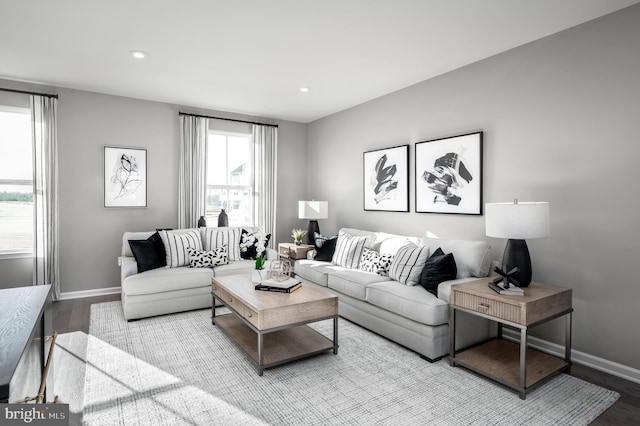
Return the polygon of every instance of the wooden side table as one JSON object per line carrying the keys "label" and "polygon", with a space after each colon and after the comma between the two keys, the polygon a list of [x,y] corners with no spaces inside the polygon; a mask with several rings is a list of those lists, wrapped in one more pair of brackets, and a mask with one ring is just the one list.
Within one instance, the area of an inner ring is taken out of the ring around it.
{"label": "wooden side table", "polygon": [[293,243],[278,243],[278,256],[294,260],[301,259],[306,259],[308,252],[314,249],[314,246],[312,245],[303,244],[297,245]]}
{"label": "wooden side table", "polygon": [[[518,391],[521,399],[525,399],[528,391],[554,374],[565,371],[569,372],[571,365],[572,290],[541,283],[531,283],[529,287],[524,288],[524,296],[513,296],[501,295],[489,288],[487,284],[492,279],[481,279],[470,282],[451,286],[450,319],[450,366],[460,365],[501,383]],[[462,351],[455,354],[456,311],[462,311],[498,322],[498,338]],[[529,347],[527,342],[528,332],[530,328],[565,315],[565,350],[564,359],[544,353]],[[502,326],[518,329],[520,333],[520,344],[502,338]]]}

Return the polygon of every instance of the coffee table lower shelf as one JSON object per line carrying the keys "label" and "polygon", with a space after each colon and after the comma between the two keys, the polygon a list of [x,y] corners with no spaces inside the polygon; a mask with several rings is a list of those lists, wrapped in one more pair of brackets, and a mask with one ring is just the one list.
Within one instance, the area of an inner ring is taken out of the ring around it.
{"label": "coffee table lower shelf", "polygon": [[[455,364],[465,367],[515,389],[523,391],[520,387],[520,344],[502,339],[495,339],[462,351],[455,354]],[[533,348],[527,347],[526,359],[527,369],[525,390],[528,389],[554,374],[569,368],[569,364],[565,360],[539,351]]]}
{"label": "coffee table lower shelf", "polygon": [[234,313],[215,315],[215,324],[237,344],[253,361],[261,374],[263,369],[272,367],[329,351],[337,352],[337,345],[331,340],[307,325],[302,325],[263,333],[263,364],[259,364],[258,339],[258,333],[251,328]]}

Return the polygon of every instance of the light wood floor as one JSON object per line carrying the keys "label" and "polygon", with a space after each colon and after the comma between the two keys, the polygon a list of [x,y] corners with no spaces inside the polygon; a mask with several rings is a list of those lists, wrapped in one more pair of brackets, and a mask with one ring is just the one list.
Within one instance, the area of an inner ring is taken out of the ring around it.
{"label": "light wood floor", "polygon": [[[590,425],[635,425],[640,424],[640,385],[575,363],[570,374],[581,379],[618,392],[621,396],[617,402]],[[120,294],[53,302],[53,320],[54,330],[61,334],[76,331],[89,332],[89,313],[91,304],[120,300]],[[72,419],[74,424],[81,419]]]}

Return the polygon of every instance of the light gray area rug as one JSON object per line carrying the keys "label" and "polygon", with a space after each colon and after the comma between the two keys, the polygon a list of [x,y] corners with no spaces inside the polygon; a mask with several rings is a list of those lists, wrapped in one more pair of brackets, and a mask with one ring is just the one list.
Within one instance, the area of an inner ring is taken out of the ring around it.
{"label": "light gray area rug", "polygon": [[[209,310],[163,316],[127,323],[123,316],[120,301],[92,305],[84,395],[83,423],[91,425],[224,425],[267,424],[290,425],[418,425],[587,425],[617,400],[619,394],[562,373],[533,391],[522,402],[516,393],[464,369],[450,367],[445,360],[430,364],[418,355],[345,320],[339,320],[339,355],[329,353],[267,370],[261,378],[245,354],[211,323]],[[331,321],[314,326],[331,338]]]}

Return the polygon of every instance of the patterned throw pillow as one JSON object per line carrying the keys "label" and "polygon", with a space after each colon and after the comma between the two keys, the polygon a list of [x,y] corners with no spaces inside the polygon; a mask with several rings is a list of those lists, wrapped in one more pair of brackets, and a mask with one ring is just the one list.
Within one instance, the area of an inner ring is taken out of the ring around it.
{"label": "patterned throw pillow", "polygon": [[202,243],[199,231],[196,229],[188,229],[190,230],[170,231],[160,231],[159,233],[165,246],[166,258],[166,266],[172,268],[189,265],[189,255],[186,248],[191,248],[197,250],[202,250]]}
{"label": "patterned throw pillow", "polygon": [[332,263],[349,269],[357,269],[361,255],[367,240],[367,236],[356,236],[350,235],[342,231],[340,231],[337,239],[335,251],[332,258]]}
{"label": "patterned throw pillow", "polygon": [[414,286],[418,284],[420,280],[420,276],[429,254],[429,248],[424,246],[420,246],[410,243],[401,247],[397,252],[393,259],[389,272],[389,277],[405,285]]}
{"label": "patterned throw pillow", "polygon": [[223,246],[210,251],[203,251],[195,250],[191,248],[187,248],[190,258],[190,262],[189,266],[192,268],[208,268],[229,263],[227,255],[227,246]]}
{"label": "patterned throw pillow", "polygon": [[204,250],[209,251],[219,247],[226,246],[228,247],[228,255],[229,261],[234,261],[241,260],[240,248],[241,236],[241,228],[222,227],[220,228],[206,228],[204,232]]}
{"label": "patterned throw pillow", "polygon": [[390,254],[383,254],[365,247],[362,253],[360,260],[359,269],[368,272],[375,273],[381,276],[388,276],[389,270],[394,256]]}

